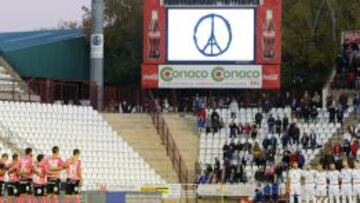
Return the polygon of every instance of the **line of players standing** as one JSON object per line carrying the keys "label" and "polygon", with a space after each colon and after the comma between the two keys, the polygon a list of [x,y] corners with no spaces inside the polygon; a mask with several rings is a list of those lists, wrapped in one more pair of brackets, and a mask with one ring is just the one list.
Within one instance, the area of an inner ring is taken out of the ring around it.
{"label": "line of players standing", "polygon": [[[343,167],[341,171],[336,170],[335,164],[330,164],[330,170],[326,171],[323,168],[321,164],[317,164],[316,168],[311,165],[307,165],[304,170],[299,169],[297,163],[293,163],[292,168],[289,172],[290,203],[294,202],[297,198],[297,202],[301,203],[303,198],[308,202],[312,201],[313,203],[326,202],[347,203],[347,199],[349,203],[357,203],[358,198],[360,198],[360,162],[354,162],[354,169],[350,168],[347,160],[343,160]],[[305,183],[302,190],[302,177]]]}
{"label": "line of players standing", "polygon": [[64,203],[69,203],[72,199],[74,203],[80,203],[80,188],[82,184],[82,173],[79,149],[74,149],[73,152],[72,157],[64,161],[61,157],[59,147],[55,146],[52,149],[52,155],[46,157],[42,154],[37,155],[36,160],[34,160],[31,148],[25,148],[25,155],[20,157],[18,154],[13,154],[11,162],[9,159],[9,155],[5,153],[1,155],[0,166],[0,203],[4,203],[5,189],[5,176],[8,175],[7,188],[7,202],[26,203],[49,203],[51,202],[58,203],[61,189],[61,175],[62,171],[66,171],[66,178]]}

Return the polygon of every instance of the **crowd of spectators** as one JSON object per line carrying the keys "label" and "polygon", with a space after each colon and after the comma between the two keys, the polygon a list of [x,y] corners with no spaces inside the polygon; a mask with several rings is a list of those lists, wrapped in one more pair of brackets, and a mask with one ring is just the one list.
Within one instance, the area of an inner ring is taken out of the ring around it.
{"label": "crowd of spectators", "polygon": [[359,44],[355,43],[351,43],[350,41],[346,40],[342,46],[342,53],[337,56],[336,63],[337,66],[336,75],[333,81],[332,86],[336,88],[349,89],[354,89],[352,88],[360,89],[360,57]]}
{"label": "crowd of spectators", "polygon": [[[215,159],[214,165],[208,164],[205,170],[198,181],[201,183],[236,183],[249,181],[245,168],[248,166],[256,166],[255,181],[258,183],[275,183],[284,181],[283,172],[289,169],[290,163],[297,162],[300,168],[304,167],[307,157],[303,154],[303,150],[314,150],[322,147],[317,140],[317,135],[314,130],[301,133],[299,128],[296,123],[300,121],[307,123],[315,123],[319,122],[318,114],[318,108],[321,102],[321,97],[315,92],[311,97],[306,91],[301,98],[292,97],[288,92],[283,98],[284,107],[290,107],[295,118],[295,122],[290,122],[290,120],[285,114],[283,118],[275,117],[271,114],[272,103],[266,100],[262,104],[262,112],[257,112],[252,123],[236,123],[235,119],[240,106],[236,100],[219,100],[228,102],[220,103],[213,103],[218,109],[220,104],[229,109],[232,120],[228,126],[224,126],[222,119],[218,112],[212,111],[210,115],[206,115],[207,104],[203,102],[199,96],[194,99],[193,106],[195,112],[198,116],[198,126],[203,129],[208,133],[212,134],[220,132],[221,127],[229,127],[229,137],[231,141],[223,146],[223,162],[222,167],[218,158]],[[326,156],[321,159],[325,169],[331,164],[342,159],[342,152],[350,158],[356,157],[357,151],[359,144],[357,140],[360,132],[355,132],[353,128],[349,128],[348,133],[355,139],[347,140],[340,144],[336,143],[330,147],[333,150],[325,151]],[[326,99],[329,116],[327,123],[343,123],[344,115],[345,110],[350,106],[356,107],[359,95],[351,95],[341,94],[337,100],[331,96]],[[267,124],[267,131],[266,136],[261,138],[261,143],[257,143],[258,132],[264,120]],[[246,138],[244,143],[239,142],[235,143],[233,138]],[[277,155],[281,161],[276,161]],[[282,154],[276,154],[280,152],[279,146]],[[282,137],[277,140],[277,136]]]}

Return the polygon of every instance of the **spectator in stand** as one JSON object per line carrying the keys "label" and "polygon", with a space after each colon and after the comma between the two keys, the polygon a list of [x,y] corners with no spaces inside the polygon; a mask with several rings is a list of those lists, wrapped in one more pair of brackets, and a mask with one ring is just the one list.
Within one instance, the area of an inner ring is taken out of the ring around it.
{"label": "spectator in stand", "polygon": [[205,105],[202,105],[198,112],[198,127],[201,128],[205,128],[206,118],[207,117],[206,112]]}
{"label": "spectator in stand", "polygon": [[357,159],[358,148],[359,144],[357,140],[353,140],[351,146],[350,145],[351,156],[354,160],[358,160]]}
{"label": "spectator in stand", "polygon": [[351,144],[349,140],[348,139],[344,139],[343,144],[342,142],[342,147],[344,154],[345,152],[346,157],[349,157],[350,153],[350,148]]}
{"label": "spectator in stand", "polygon": [[268,135],[263,139],[262,144],[263,148],[266,150],[267,150],[271,143],[269,137],[269,135]]}
{"label": "spectator in stand", "polygon": [[279,182],[281,183],[284,182],[283,176],[284,168],[282,164],[278,164],[275,168],[276,179],[277,177],[276,182],[280,183]]}
{"label": "spectator in stand", "polygon": [[329,115],[329,122],[331,123],[335,123],[336,111],[334,104],[330,104],[329,109],[328,107]]}
{"label": "spectator in stand", "polygon": [[343,151],[342,147],[339,141],[337,141],[333,147],[333,155],[337,158],[335,159],[340,159],[341,156]]}
{"label": "spectator in stand", "polygon": [[285,114],[282,121],[283,127],[283,131],[286,131],[288,128],[289,124],[289,120],[287,116]]}
{"label": "spectator in stand", "polygon": [[289,131],[288,129],[288,134],[289,136],[292,140],[292,144],[294,144],[299,145],[300,143],[300,130],[297,126],[296,123],[292,123],[290,126]]}
{"label": "spectator in stand", "polygon": [[298,165],[300,169],[304,169],[303,168],[305,164],[305,158],[303,154],[299,151],[298,154]]}
{"label": "spectator in stand", "polygon": [[343,124],[344,111],[343,110],[340,104],[339,107],[336,112],[337,120],[338,123]]}
{"label": "spectator in stand", "polygon": [[198,94],[197,94],[194,99],[193,104],[193,111],[194,115],[197,115],[199,110],[201,106],[201,101]]}
{"label": "spectator in stand", "polygon": [[317,93],[319,92],[315,92],[312,98],[312,106],[319,107],[321,107],[321,98],[319,94]]}
{"label": "spectator in stand", "polygon": [[254,146],[252,150],[252,151],[254,162],[256,166],[260,166],[261,164],[262,155],[262,151],[258,143],[256,141],[254,145]]}
{"label": "spectator in stand", "polygon": [[208,171],[204,171],[202,175],[199,177],[198,184],[208,184],[212,181],[209,179],[211,179],[208,173],[206,172]]}
{"label": "spectator in stand", "polygon": [[260,183],[264,182],[265,176],[265,168],[266,167],[262,166],[255,172],[255,180],[257,181],[257,185],[260,185]]}
{"label": "spectator in stand", "polygon": [[242,132],[245,136],[247,139],[249,136],[251,131],[251,127],[249,123],[245,123],[245,125],[242,129]]}
{"label": "spectator in stand", "polygon": [[277,140],[277,139],[275,134],[273,134],[270,139],[270,145],[275,151],[277,148],[277,143],[278,145]]}
{"label": "spectator in stand", "polygon": [[271,113],[268,119],[268,123],[269,133],[275,133],[275,120],[272,115]]}
{"label": "spectator in stand", "polygon": [[239,133],[239,129],[235,122],[235,120],[233,119],[229,126],[230,132],[230,138],[236,138],[238,133]]}
{"label": "spectator in stand", "polygon": [[289,92],[286,92],[285,99],[284,97],[284,102],[283,102],[285,107],[291,107],[293,99],[293,98]]}
{"label": "spectator in stand", "polygon": [[305,105],[302,109],[302,115],[304,119],[305,124],[306,123],[309,123],[310,119],[310,109],[308,105]]}
{"label": "spectator in stand", "polygon": [[251,129],[251,137],[254,141],[256,139],[258,132],[257,126],[258,125],[254,124]]}
{"label": "spectator in stand", "polygon": [[355,135],[355,138],[360,139],[360,128]]}
{"label": "spectator in stand", "polygon": [[312,150],[315,150],[318,146],[316,139],[316,134],[313,129],[312,131],[311,129],[310,137],[309,135],[310,141],[310,146]]}
{"label": "spectator in stand", "polygon": [[289,169],[290,165],[290,161],[291,153],[287,148],[285,148],[282,156],[282,163],[284,167],[284,171],[285,170]]}
{"label": "spectator in stand", "polygon": [[318,119],[318,114],[319,114],[317,110],[317,107],[315,106],[313,106],[310,111],[311,121],[311,122],[316,123],[317,123]]}
{"label": "spectator in stand", "polygon": [[282,121],[279,116],[278,116],[275,122],[276,129],[276,133],[279,134],[281,134]]}
{"label": "spectator in stand", "polygon": [[307,133],[304,133],[301,139],[301,144],[303,145],[303,149],[308,149],[309,145],[310,139]]}
{"label": "spectator in stand", "polygon": [[218,158],[216,156],[214,163],[214,176],[216,183],[221,179],[221,175],[220,162]]}
{"label": "spectator in stand", "polygon": [[232,119],[236,118],[239,111],[239,107],[237,101],[234,99],[233,99],[229,106],[229,107],[231,118],[234,118]]}
{"label": "spectator in stand", "polygon": [[275,160],[276,150],[270,146],[266,151],[265,155],[265,159],[267,162],[267,164],[272,165],[274,164]]}
{"label": "spectator in stand", "polygon": [[281,138],[282,144],[284,149],[287,148],[287,144],[288,145],[290,140],[287,132],[283,133],[283,134]]}
{"label": "spectator in stand", "polygon": [[261,128],[261,124],[263,119],[263,116],[261,112],[257,112],[255,115],[255,122],[258,127]]}
{"label": "spectator in stand", "polygon": [[[359,119],[360,119],[360,93],[358,93],[354,96],[353,103],[355,115],[356,118]],[[359,80],[359,87],[358,87],[360,90],[360,77]]]}
{"label": "spectator in stand", "polygon": [[221,120],[220,115],[216,111],[214,108],[213,111],[211,115],[211,125],[213,129],[213,134],[218,132],[221,128]]}
{"label": "spectator in stand", "polygon": [[293,151],[295,152],[291,153],[290,158],[290,163],[295,163],[293,162],[298,163],[299,163],[299,155],[298,151]]}

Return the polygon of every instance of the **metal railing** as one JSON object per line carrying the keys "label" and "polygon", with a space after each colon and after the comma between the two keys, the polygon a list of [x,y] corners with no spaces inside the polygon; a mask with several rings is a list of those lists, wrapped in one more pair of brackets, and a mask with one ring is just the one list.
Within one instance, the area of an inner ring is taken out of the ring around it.
{"label": "metal railing", "polygon": [[152,91],[149,91],[150,103],[149,113],[151,114],[152,120],[155,127],[161,139],[163,145],[165,146],[167,154],[169,157],[172,163],[174,169],[178,176],[179,182],[182,183],[188,183],[194,181],[189,179],[189,173],[184,160],[182,157],[180,152],[177,146],[173,136],[171,133],[169,128],[165,120],[160,111],[160,109],[151,92]]}

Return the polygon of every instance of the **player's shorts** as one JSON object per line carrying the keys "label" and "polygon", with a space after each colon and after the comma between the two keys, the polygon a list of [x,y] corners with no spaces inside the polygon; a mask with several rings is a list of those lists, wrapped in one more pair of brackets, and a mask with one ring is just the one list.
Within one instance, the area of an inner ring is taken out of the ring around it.
{"label": "player's shorts", "polygon": [[0,196],[4,196],[4,189],[5,185],[4,181],[0,181]]}
{"label": "player's shorts", "polygon": [[339,185],[329,185],[329,196],[340,196],[340,190]]}
{"label": "player's shorts", "polygon": [[19,190],[19,183],[17,182],[9,182],[8,185],[8,196],[14,196],[16,197],[20,195]]}
{"label": "player's shorts", "polygon": [[46,195],[46,186],[44,185],[34,185],[33,190],[33,195],[37,197],[42,197]]}
{"label": "player's shorts", "polygon": [[356,195],[360,195],[360,184],[354,184],[353,187],[353,194]]}
{"label": "player's shorts", "polygon": [[47,195],[52,194],[58,195],[60,194],[60,190],[61,180],[59,179],[48,179],[47,182],[46,189],[46,193]]}
{"label": "player's shorts", "polygon": [[291,184],[290,187],[290,194],[291,196],[298,195],[296,196],[302,195],[302,191],[301,184]]}
{"label": "player's shorts", "polygon": [[327,188],[325,184],[321,185],[316,185],[315,191],[316,195],[316,196],[321,197],[326,197],[327,195]]}
{"label": "player's shorts", "polygon": [[31,189],[32,185],[32,180],[30,179],[26,180],[20,180],[19,183],[19,193],[22,194],[32,194],[32,189],[31,191],[32,187]]}
{"label": "player's shorts", "polygon": [[66,181],[66,185],[65,194],[68,195],[76,195],[80,194],[80,182],[79,180],[75,180],[67,179]]}
{"label": "player's shorts", "polygon": [[307,197],[311,197],[315,196],[316,191],[315,190],[315,184],[313,183],[311,184],[305,184],[304,188],[303,192],[304,190],[304,194],[303,195]]}
{"label": "player's shorts", "polygon": [[341,195],[346,196],[351,196],[353,195],[352,186],[351,184],[342,184],[341,187],[341,191],[340,189]]}

